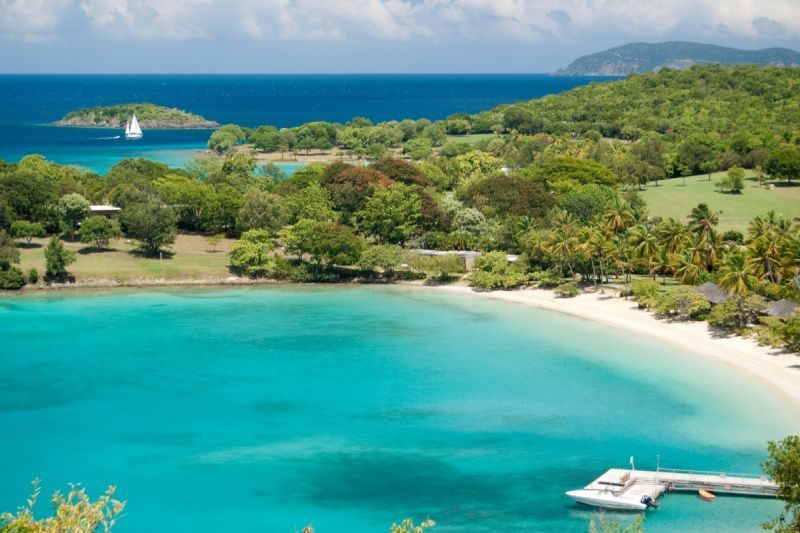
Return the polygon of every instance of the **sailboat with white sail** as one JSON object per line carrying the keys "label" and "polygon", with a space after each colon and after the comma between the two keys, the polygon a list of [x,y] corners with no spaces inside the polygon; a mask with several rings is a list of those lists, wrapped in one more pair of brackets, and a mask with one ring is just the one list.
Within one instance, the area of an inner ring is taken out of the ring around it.
{"label": "sailboat with white sail", "polygon": [[130,120],[126,122],[125,135],[125,139],[138,139],[142,138],[143,134],[135,113]]}

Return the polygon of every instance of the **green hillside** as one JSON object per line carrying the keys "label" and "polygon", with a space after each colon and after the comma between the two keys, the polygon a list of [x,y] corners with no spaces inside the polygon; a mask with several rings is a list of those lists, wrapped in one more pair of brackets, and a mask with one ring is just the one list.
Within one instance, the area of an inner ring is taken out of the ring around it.
{"label": "green hillside", "polygon": [[201,116],[181,110],[148,103],[127,103],[122,104],[84,108],[71,112],[53,125],[62,126],[104,127],[113,128],[124,127],[125,123],[135,113],[142,128],[168,129],[213,128],[220,125],[216,122],[208,120]]}
{"label": "green hillside", "polygon": [[729,64],[745,64],[787,66],[800,66],[800,52],[783,48],[772,48],[760,50],[744,50],[714,45],[679,41],[661,43],[632,43],[578,58],[560,73],[571,75],[626,75],[632,73],[638,73],[665,68],[686,68],[693,65],[710,63]]}

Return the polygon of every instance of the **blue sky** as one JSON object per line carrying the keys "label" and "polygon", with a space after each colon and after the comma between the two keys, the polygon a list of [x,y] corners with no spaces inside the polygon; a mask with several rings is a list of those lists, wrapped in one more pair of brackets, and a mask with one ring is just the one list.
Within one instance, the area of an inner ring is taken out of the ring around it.
{"label": "blue sky", "polygon": [[689,40],[747,48],[779,46],[800,49],[800,0],[287,0],[0,0],[0,72],[82,73],[87,72],[234,72],[238,73],[357,72],[551,72],[584,54],[633,41]]}

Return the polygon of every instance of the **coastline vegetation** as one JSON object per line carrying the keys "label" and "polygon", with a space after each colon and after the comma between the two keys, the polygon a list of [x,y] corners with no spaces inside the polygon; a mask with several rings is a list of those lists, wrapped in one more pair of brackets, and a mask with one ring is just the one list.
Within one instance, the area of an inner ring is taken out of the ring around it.
{"label": "coastline vegetation", "polygon": [[127,103],[112,105],[83,108],[70,112],[61,119],[53,123],[53,125],[110,128],[120,128],[124,126],[134,113],[143,128],[173,129],[214,128],[220,125],[204,117],[181,110],[148,103]]}
{"label": "coastline vegetation", "polygon": [[[222,126],[211,135],[209,147],[220,155],[200,157],[181,170],[143,159],[122,160],[103,176],[54,164],[34,155],[0,166],[0,263],[2,286],[17,289],[25,283],[23,268],[44,268],[46,282],[69,280],[72,262],[122,256],[108,248],[131,250],[141,265],[177,261],[173,246],[179,235],[224,236],[236,242],[225,246],[227,263],[212,251],[195,257],[242,277],[309,282],[374,281],[427,278],[431,284],[449,279],[465,267],[461,256],[420,254],[420,249],[448,252],[480,251],[470,283],[481,290],[555,286],[563,297],[573,296],[579,285],[616,285],[662,317],[709,320],[713,325],[797,350],[800,315],[774,318],[765,314],[770,301],[800,298],[800,230],[795,183],[800,174],[800,138],[795,127],[800,114],[800,71],[765,67],[708,66],[633,76],[623,81],[594,84],[532,102],[500,107],[477,115],[459,114],[437,122],[425,119],[375,124],[361,117],[342,125],[315,121],[293,128]],[[287,176],[276,165],[258,165],[259,153],[334,152],[347,159],[312,163]],[[713,308],[692,286],[708,282],[717,283],[733,303]],[[104,222],[90,215],[89,203],[108,203],[122,208],[117,220]],[[737,203],[748,216],[724,227],[717,204]],[[49,235],[46,265],[31,262],[36,238]],[[646,298],[640,299],[642,279],[651,279]],[[90,246],[73,255],[76,237]],[[18,250],[8,233],[26,243]],[[785,198],[784,203],[764,202],[763,198]]]}

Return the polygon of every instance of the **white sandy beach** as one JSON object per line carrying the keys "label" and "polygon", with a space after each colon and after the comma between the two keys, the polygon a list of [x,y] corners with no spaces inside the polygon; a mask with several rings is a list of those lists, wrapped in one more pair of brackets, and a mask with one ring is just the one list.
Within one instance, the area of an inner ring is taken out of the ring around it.
{"label": "white sandy beach", "polygon": [[569,314],[668,342],[687,350],[719,359],[775,386],[800,405],[800,356],[760,346],[754,340],[736,336],[716,337],[705,322],[672,322],[655,318],[650,312],[639,309],[634,301],[619,298],[616,291],[608,290],[603,294],[592,292],[585,293],[575,298],[557,298],[551,290],[529,289],[510,291],[477,292],[466,286],[442,286],[441,290],[497,299]]}

